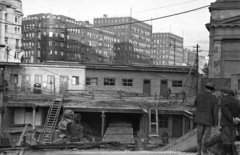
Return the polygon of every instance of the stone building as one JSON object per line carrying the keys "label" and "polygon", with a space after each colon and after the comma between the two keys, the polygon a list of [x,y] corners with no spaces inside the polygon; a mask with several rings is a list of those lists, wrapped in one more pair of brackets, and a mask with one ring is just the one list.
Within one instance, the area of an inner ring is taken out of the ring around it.
{"label": "stone building", "polygon": [[209,78],[227,78],[231,81],[231,85],[232,89],[240,90],[240,79],[239,81],[240,75],[240,52],[239,54],[240,46],[240,27],[239,23],[240,19],[240,11],[239,13],[240,5],[240,0],[218,0],[214,3],[212,3],[209,9],[211,14],[211,18],[210,23],[206,24],[206,26],[210,33],[210,38],[209,61]]}
{"label": "stone building", "polygon": [[240,14],[239,10],[240,6],[240,0],[218,0],[214,3],[212,3],[209,9],[211,14],[211,18],[210,23],[206,25],[206,26],[210,33],[210,47],[209,60],[210,78],[230,78],[232,74],[240,72],[240,56],[239,52],[240,48],[240,36],[239,38],[240,30],[239,24]]}
{"label": "stone building", "polygon": [[23,13],[22,12],[22,4],[21,0],[9,0],[7,1],[0,1],[0,16],[1,20],[0,27],[0,43],[1,45],[5,45],[5,47],[0,47],[0,61],[9,62],[20,62],[21,56],[22,56],[21,45],[21,39],[22,27],[21,29]]}

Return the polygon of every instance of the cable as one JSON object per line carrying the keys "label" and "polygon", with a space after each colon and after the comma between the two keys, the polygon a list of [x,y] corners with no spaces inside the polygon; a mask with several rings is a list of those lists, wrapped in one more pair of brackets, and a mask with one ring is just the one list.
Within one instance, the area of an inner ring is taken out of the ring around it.
{"label": "cable", "polygon": [[[48,27],[34,27],[37,28],[54,29],[66,29],[64,30],[69,29],[90,29],[103,28],[107,28],[117,26],[127,25],[148,22],[146,21],[151,21],[161,19],[167,18],[180,15],[199,10],[209,7],[211,5],[207,5],[205,6],[204,6],[193,9],[181,12],[173,14],[160,17],[158,17],[150,19],[142,20],[133,22],[129,22],[120,24],[107,25],[94,27],[74,27],[62,28],[50,27],[52,28]],[[20,26],[22,25],[17,25],[13,23],[10,22],[8,25],[13,25]],[[32,27],[30,26],[24,25],[26,26],[24,27]],[[1,18],[0,18],[0,19],[5,20]]]}
{"label": "cable", "polygon": [[[186,13],[198,10],[208,7],[210,6],[208,4],[207,6],[201,7],[196,9],[190,10],[183,12],[179,13],[166,16],[156,18],[152,19],[149,19],[151,20],[155,20],[169,17],[177,15]],[[129,23],[119,24],[117,25],[124,25],[138,23],[142,22],[149,21],[149,20],[144,20],[142,21],[138,21]],[[118,26],[116,25],[110,25],[107,27],[112,26]]]}
{"label": "cable", "polygon": [[[176,6],[184,4],[194,2],[199,0],[191,0],[193,1],[188,1],[181,3],[174,4],[170,5],[162,6],[163,7],[154,8],[146,10],[144,10],[131,13],[133,14],[142,13],[142,12],[146,12],[154,10],[163,9],[161,8],[166,8],[174,6]],[[127,14],[122,14],[125,15],[129,15]]]}

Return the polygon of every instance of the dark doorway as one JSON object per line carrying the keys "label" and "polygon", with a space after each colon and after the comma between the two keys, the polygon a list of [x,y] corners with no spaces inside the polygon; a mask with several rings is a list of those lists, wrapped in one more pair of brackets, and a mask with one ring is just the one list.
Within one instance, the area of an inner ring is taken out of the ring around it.
{"label": "dark doorway", "polygon": [[165,96],[167,96],[168,82],[168,80],[161,80],[160,91],[160,95]]}
{"label": "dark doorway", "polygon": [[60,76],[60,84],[59,93],[63,93],[64,91],[64,90],[68,89],[68,76]]}
{"label": "dark doorway", "polygon": [[182,118],[179,114],[179,116],[173,117],[173,131],[172,136],[175,137],[181,137],[182,135]]}
{"label": "dark doorway", "polygon": [[22,86],[21,84],[22,88],[21,86],[22,90],[23,91],[30,91],[31,89],[31,80],[30,75],[25,75],[27,74],[23,75],[22,76]]}
{"label": "dark doorway", "polygon": [[143,82],[143,94],[147,94],[149,97],[151,94],[151,80],[149,79],[144,79]]}

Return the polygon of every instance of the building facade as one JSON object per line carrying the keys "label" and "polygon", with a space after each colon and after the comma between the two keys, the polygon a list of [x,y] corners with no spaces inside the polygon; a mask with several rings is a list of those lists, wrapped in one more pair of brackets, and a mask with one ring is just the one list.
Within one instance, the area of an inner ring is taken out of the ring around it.
{"label": "building facade", "polygon": [[119,37],[121,43],[122,42],[127,42],[133,44],[134,49],[133,49],[136,53],[149,56],[150,55],[151,47],[152,27],[151,25],[141,22],[138,20],[131,17],[108,17],[106,16],[102,18],[95,18],[94,21],[94,27],[101,27],[112,32]]}
{"label": "building facade", "polygon": [[21,45],[22,29],[21,27],[22,23],[22,19],[23,15],[22,10],[22,4],[21,0],[9,0],[7,1],[0,1],[0,15],[1,19],[0,28],[0,35],[1,33],[0,39],[0,43],[1,45],[5,45],[5,47],[0,47],[0,61],[7,62],[21,62],[22,55],[23,53],[21,49],[22,43]]}
{"label": "building facade", "polygon": [[[127,67],[123,65],[93,64],[84,64],[64,62],[64,63],[51,62],[39,64],[16,64],[13,66],[6,66],[4,77],[8,83],[9,87],[7,94],[15,94],[16,86],[24,90],[25,87],[29,88],[28,92],[22,91],[16,92],[17,98],[11,97],[7,102],[8,112],[5,113],[6,124],[14,128],[16,125],[24,127],[27,123],[32,124],[40,133],[45,122],[51,99],[47,100],[47,96],[55,89],[59,96],[63,90],[73,91],[70,98],[67,94],[64,99],[63,109],[71,109],[76,113],[80,113],[82,117],[82,121],[92,127],[97,124],[96,128],[91,128],[91,130],[97,130],[101,133],[106,132],[107,122],[112,119],[117,119],[120,115],[124,117],[129,121],[133,122],[133,129],[135,132],[142,131],[146,137],[150,133],[148,130],[149,118],[148,114],[142,112],[149,106],[145,102],[156,104],[156,101],[145,101],[150,97],[142,96],[130,96],[123,99],[125,100],[119,100],[118,95],[113,92],[125,92],[150,95],[159,94],[164,95],[169,87],[173,93],[179,93],[183,90],[190,96],[195,95],[195,89],[196,80],[194,70],[186,81],[186,79],[192,67],[184,66],[141,67],[141,66]],[[188,110],[192,111],[190,106],[182,107],[184,105],[164,103],[158,102],[159,110],[159,136],[164,132],[168,133],[170,137],[179,137],[193,129],[193,116],[188,114]],[[102,95],[100,100],[89,99],[89,92],[99,93]],[[41,83],[42,94],[34,94],[34,84]],[[86,92],[88,99],[84,98],[82,92]],[[106,98],[106,95],[114,97],[114,100]],[[88,126],[83,126],[86,132]],[[32,96],[35,98],[27,98],[27,96]],[[21,135],[22,129],[18,131]],[[103,136],[99,134],[93,136]]]}
{"label": "building facade", "polygon": [[150,56],[139,53],[134,50],[134,45],[128,42],[120,42],[122,43],[118,43],[114,44],[114,63],[121,64],[152,64],[151,61]]}
{"label": "building facade", "polygon": [[34,84],[39,83],[47,92],[52,91],[61,92],[65,89],[88,90],[122,90],[128,92],[132,92],[144,94],[151,96],[158,94],[165,96],[168,88],[170,88],[173,93],[181,93],[182,89],[188,94],[192,95],[195,94],[195,89],[196,81],[194,71],[191,72],[191,76],[187,79],[186,78],[192,68],[188,66],[174,67],[164,66],[160,67],[146,66],[126,66],[122,65],[96,64],[63,63],[49,62],[50,63],[36,64],[21,64],[18,66],[7,66],[5,69],[5,79],[9,86],[14,90],[14,86],[22,88],[27,88],[32,92],[34,88]]}
{"label": "building facade", "polygon": [[23,19],[23,46],[25,53],[25,62],[32,63],[38,63],[46,61],[62,61],[85,62],[109,62],[109,56],[113,54],[112,50],[114,43],[119,41],[113,33],[100,29],[96,29],[88,22],[77,21],[72,18],[60,15],[56,15],[48,13],[44,14],[40,14],[30,15]]}
{"label": "building facade", "polygon": [[152,36],[153,45],[152,46],[151,57],[153,60],[153,64],[160,65],[183,65],[183,38],[178,36],[171,33],[153,33]]}
{"label": "building facade", "polygon": [[240,39],[239,35],[240,33],[240,28],[238,23],[240,19],[240,14],[239,10],[240,6],[240,0],[218,0],[214,3],[212,3],[209,9],[211,14],[210,23],[206,24],[207,29],[210,33],[209,61],[209,78],[230,78],[234,74],[240,74],[240,53],[239,55],[240,45],[239,47]]}

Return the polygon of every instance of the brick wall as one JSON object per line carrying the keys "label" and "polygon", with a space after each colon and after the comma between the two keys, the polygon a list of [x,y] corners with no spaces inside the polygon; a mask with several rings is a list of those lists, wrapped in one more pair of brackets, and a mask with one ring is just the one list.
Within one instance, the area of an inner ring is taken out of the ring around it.
{"label": "brick wall", "polygon": [[[143,93],[143,80],[146,79],[150,79],[151,81],[151,94],[154,95],[155,93],[159,94],[160,92],[160,80],[163,79],[159,77],[163,77],[167,79],[168,79],[168,86],[172,91],[172,93],[180,93],[183,87],[172,87],[172,80],[179,80],[183,81],[183,86],[185,82],[188,74],[189,73],[174,73],[158,72],[128,71],[124,71],[104,70],[97,70],[87,69],[86,72],[86,77],[97,77],[98,79],[98,85],[96,86],[86,86],[87,91],[88,90],[96,89],[105,90],[123,90],[133,92]],[[188,79],[186,85],[188,85],[184,87],[184,91],[188,94],[192,95],[195,94],[195,89],[196,79],[192,74]],[[106,77],[115,78],[116,80],[115,86],[104,86],[104,78]],[[123,78],[128,79],[133,79],[133,86],[122,86],[122,80]],[[189,88],[192,87],[192,89]]]}

